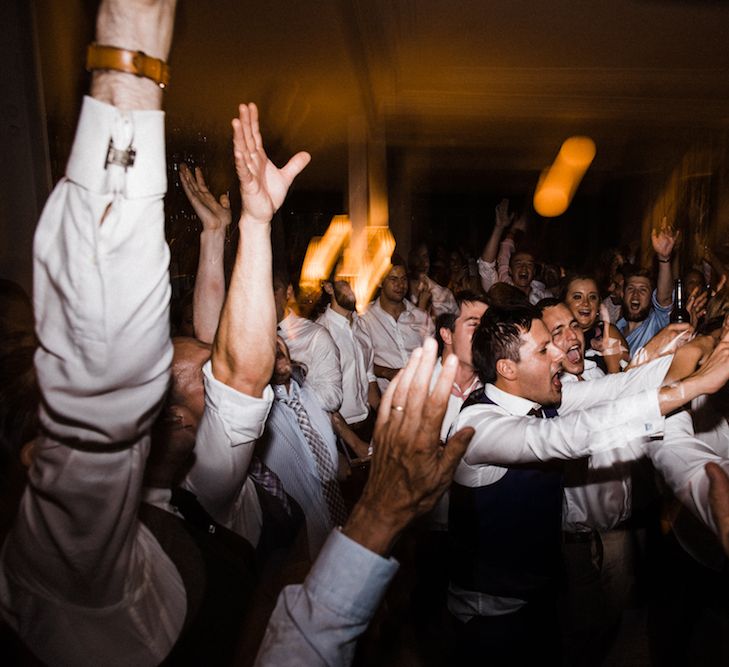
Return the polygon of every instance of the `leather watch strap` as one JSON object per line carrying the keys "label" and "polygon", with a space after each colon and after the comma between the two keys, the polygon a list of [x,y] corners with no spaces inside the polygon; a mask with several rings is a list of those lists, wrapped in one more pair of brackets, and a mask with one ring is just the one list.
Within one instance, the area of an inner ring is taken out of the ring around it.
{"label": "leather watch strap", "polygon": [[86,65],[87,71],[98,70],[112,70],[124,72],[151,79],[161,88],[166,88],[169,82],[169,66],[162,60],[148,56],[143,51],[134,51],[117,47],[93,43],[88,46]]}

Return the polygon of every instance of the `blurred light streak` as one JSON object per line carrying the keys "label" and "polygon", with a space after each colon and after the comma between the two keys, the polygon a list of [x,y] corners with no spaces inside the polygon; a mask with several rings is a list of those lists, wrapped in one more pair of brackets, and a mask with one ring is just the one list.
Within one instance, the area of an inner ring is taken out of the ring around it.
{"label": "blurred light streak", "polygon": [[555,217],[561,215],[567,210],[584,175],[595,157],[596,151],[595,143],[591,138],[583,136],[575,136],[565,140],[553,164],[541,174],[536,188],[533,201],[535,210],[543,217]]}

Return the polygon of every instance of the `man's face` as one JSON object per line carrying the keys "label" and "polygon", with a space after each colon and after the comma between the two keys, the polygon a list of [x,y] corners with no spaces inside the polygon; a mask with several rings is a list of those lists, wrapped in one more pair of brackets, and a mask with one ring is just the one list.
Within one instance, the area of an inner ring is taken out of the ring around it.
{"label": "man's face", "polygon": [[342,308],[351,312],[355,311],[356,303],[356,299],[351,286],[347,281],[335,279],[332,284],[334,298],[337,304]]}
{"label": "man's face", "polygon": [[612,304],[618,305],[623,302],[624,292],[624,277],[622,273],[615,273],[612,278],[608,290]]}
{"label": "man's face", "polygon": [[640,322],[646,319],[649,313],[651,306],[651,299],[652,287],[651,282],[648,278],[640,276],[632,276],[626,281],[623,305],[624,317],[629,321]]}
{"label": "man's face", "polygon": [[542,319],[552,338],[553,344],[563,352],[565,357],[562,363],[564,370],[575,375],[580,375],[584,370],[584,335],[581,327],[570,310],[563,303],[555,306],[544,309],[542,315]]}
{"label": "man's face", "polygon": [[535,265],[534,258],[530,253],[518,252],[513,255],[510,261],[510,267],[512,279],[515,285],[520,288],[524,289],[529,287],[534,277]]}
{"label": "man's face", "polygon": [[277,336],[276,343],[276,354],[274,368],[271,383],[275,385],[280,385],[285,384],[290,381],[292,368],[289,350],[284,340],[279,336]]}
{"label": "man's face", "polygon": [[390,271],[382,282],[382,293],[385,298],[391,301],[398,302],[402,302],[406,295],[408,287],[408,281],[405,267],[397,265],[392,267]]}
{"label": "man's face", "polygon": [[569,284],[566,296],[566,302],[575,318],[584,331],[592,327],[597,320],[600,300],[597,286],[594,280],[586,279],[574,280]]}
{"label": "man's face", "polygon": [[472,367],[472,339],[475,331],[479,324],[481,318],[487,309],[487,304],[480,302],[462,302],[459,315],[455,321],[452,336],[452,348],[461,363]]}
{"label": "man's face", "polygon": [[515,388],[519,396],[526,398],[542,405],[558,405],[561,400],[562,385],[559,376],[564,358],[563,352],[553,344],[547,328],[541,320],[532,320],[530,331],[521,333],[520,361],[516,363],[516,383]]}

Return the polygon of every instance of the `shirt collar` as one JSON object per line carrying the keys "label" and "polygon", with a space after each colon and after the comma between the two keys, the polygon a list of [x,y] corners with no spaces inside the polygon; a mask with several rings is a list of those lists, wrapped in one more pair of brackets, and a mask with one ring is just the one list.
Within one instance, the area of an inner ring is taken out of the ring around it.
{"label": "shirt collar", "polygon": [[284,384],[279,385],[272,385],[275,399],[278,400],[289,398],[299,398],[300,392],[300,388],[297,382],[292,377],[289,384],[289,388],[288,392]]}
{"label": "shirt collar", "polygon": [[[331,305],[327,305],[323,315],[326,319],[334,325],[343,328],[350,328],[351,326],[349,319],[345,316],[342,315],[331,308]],[[352,323],[354,322],[354,317],[356,317],[356,312],[353,316]]]}
{"label": "shirt collar", "polygon": [[519,416],[525,416],[533,409],[540,409],[541,405],[533,402],[525,398],[508,393],[498,388],[489,382],[485,386],[485,395],[500,407],[504,409],[511,414]]}

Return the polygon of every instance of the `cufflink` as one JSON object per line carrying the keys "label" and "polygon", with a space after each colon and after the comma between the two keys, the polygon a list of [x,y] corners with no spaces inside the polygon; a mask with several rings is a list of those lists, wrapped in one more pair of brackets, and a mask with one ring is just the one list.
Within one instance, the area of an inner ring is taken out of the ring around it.
{"label": "cufflink", "polygon": [[113,139],[110,139],[105,163],[104,168],[105,169],[111,164],[117,165],[123,167],[125,170],[129,167],[134,165],[136,154],[136,150],[131,145],[126,149],[118,149],[114,147]]}

